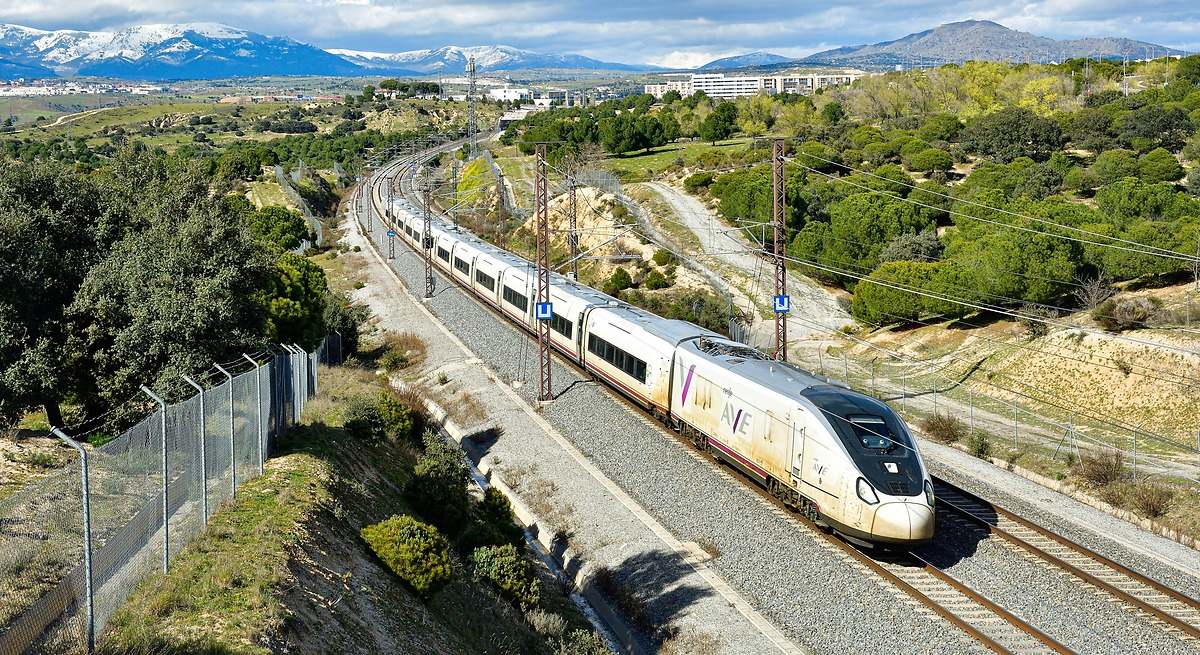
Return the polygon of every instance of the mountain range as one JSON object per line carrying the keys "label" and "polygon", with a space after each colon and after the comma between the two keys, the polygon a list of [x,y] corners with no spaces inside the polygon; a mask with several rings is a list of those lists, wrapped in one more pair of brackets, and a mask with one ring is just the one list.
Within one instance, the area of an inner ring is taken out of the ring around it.
{"label": "mountain range", "polygon": [[349,76],[390,75],[415,76],[442,73],[464,73],[470,56],[474,55],[479,71],[491,71],[544,68],[631,71],[655,70],[651,67],[605,62],[575,54],[545,54],[501,45],[472,47],[446,46],[438,49],[393,53],[382,53],[347,50],[325,50],[284,37],[268,36],[220,24],[192,23],[144,25],[113,32],[58,30],[50,31],[0,23],[0,79],[43,78],[64,75],[93,76],[143,80],[210,79],[240,76],[291,75]]}
{"label": "mountain range", "polygon": [[1064,40],[1057,40],[1011,29],[992,21],[969,20],[946,24],[894,40],[872,44],[841,47],[816,53],[800,59],[792,59],[765,52],[756,52],[716,60],[701,66],[700,70],[751,68],[784,68],[799,65],[853,66],[860,68],[890,68],[894,66],[925,66],[976,60],[1019,62],[1047,62],[1082,57],[1146,59],[1168,55],[1179,56],[1189,53],[1156,44],[1124,38],[1104,37]]}
{"label": "mountain range", "polygon": [[970,20],[940,25],[935,28],[911,34],[895,40],[866,45],[846,46],[814,54],[797,61],[804,64],[847,65],[866,68],[902,65],[935,65],[973,60],[1020,62],[1045,62],[1084,57],[1145,59],[1173,55],[1185,55],[1189,53],[1155,44],[1123,38],[1105,37],[1064,40],[1057,40],[1011,29],[992,21]]}
{"label": "mountain range", "polygon": [[395,71],[415,72],[419,74],[462,73],[466,71],[469,58],[474,55],[478,71],[491,71],[533,69],[573,69],[631,71],[655,70],[655,66],[641,65],[632,65],[602,61],[575,54],[544,54],[503,45],[470,47],[446,46],[440,48],[393,53],[385,53],[335,49],[328,51],[370,71],[391,74],[402,74]]}
{"label": "mountain range", "polygon": [[[269,36],[215,23],[141,25],[117,31],[43,30],[0,23],[0,79],[30,79],[69,75],[111,77],[140,80],[208,79],[242,76],[289,75],[343,76],[462,74],[473,55],[481,72],[538,69],[559,69],[628,72],[664,70],[654,66],[607,62],[575,54],[542,53],[501,45],[467,47],[453,46],[393,53],[346,50],[325,50],[284,37]],[[799,65],[827,65],[884,68],[900,65],[932,65],[976,59],[1008,61],[1050,61],[1087,56],[1145,58],[1187,53],[1150,43],[1114,37],[1058,40],[1013,30],[990,21],[969,20],[945,25],[881,43],[836,48],[797,59],[760,51],[713,60],[698,69],[706,71],[748,68],[775,69]]]}

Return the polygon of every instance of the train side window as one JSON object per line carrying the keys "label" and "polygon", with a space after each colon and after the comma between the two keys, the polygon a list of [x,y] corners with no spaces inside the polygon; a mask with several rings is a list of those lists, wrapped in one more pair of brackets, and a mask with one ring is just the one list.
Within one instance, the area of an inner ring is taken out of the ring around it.
{"label": "train side window", "polygon": [[449,262],[450,256],[449,251],[442,247],[438,245],[437,250],[438,258],[444,261]]}
{"label": "train side window", "polygon": [[554,313],[551,320],[550,327],[554,330],[568,339],[571,339],[573,334],[573,324],[568,320],[556,313]]}
{"label": "train side window", "polygon": [[477,269],[475,275],[476,282],[485,287],[490,291],[494,291],[495,281],[491,276]]}
{"label": "train side window", "polygon": [[465,275],[470,275],[470,264],[464,260],[457,257],[455,257],[454,265],[456,269],[460,272]]}
{"label": "train side window", "polygon": [[503,288],[503,296],[505,301],[524,312],[528,311],[528,301],[527,297],[506,286]]}

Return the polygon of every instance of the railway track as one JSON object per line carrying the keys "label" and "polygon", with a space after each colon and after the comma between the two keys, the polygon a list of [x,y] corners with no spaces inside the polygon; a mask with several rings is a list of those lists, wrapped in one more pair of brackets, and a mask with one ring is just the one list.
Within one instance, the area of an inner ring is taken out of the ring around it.
{"label": "railway track", "polygon": [[[939,509],[989,534],[995,534],[1021,550],[1111,596],[1135,612],[1162,626],[1168,632],[1186,641],[1200,639],[1200,603],[1122,565],[982,499],[946,481],[934,477]],[[1009,654],[1051,653],[1072,654],[1072,650],[919,555],[912,553],[883,556],[868,554],[803,517],[787,510],[782,503],[751,481],[742,480],[793,525],[840,551],[851,565],[882,578],[909,597],[994,652]],[[389,163],[386,168],[400,192],[414,207],[422,207],[415,181],[419,157]],[[638,408],[641,418],[672,438],[696,458],[709,459],[686,440],[666,429]],[[720,475],[730,478],[741,475],[719,467]],[[560,363],[582,373],[573,363],[558,357]],[[618,394],[610,394],[629,407],[635,406]],[[438,149],[452,149],[452,143]]]}
{"label": "railway track", "polygon": [[[838,551],[858,568],[882,578],[926,608],[978,641],[993,652],[1017,655],[1040,653],[1056,653],[1071,655],[1072,651],[1039,630],[1027,621],[1009,612],[929,562],[913,554],[906,554],[896,559],[877,559],[861,551],[852,545],[824,531],[814,523],[789,511],[766,491],[751,483],[750,487],[761,497],[775,507],[787,520]],[[401,194],[417,207],[422,206],[415,192],[415,162],[399,162],[388,168],[388,172],[396,175]],[[642,418],[667,434],[695,457],[705,457],[678,435],[665,429],[639,411]],[[580,372],[579,366],[560,358],[560,362]],[[628,407],[635,407],[621,396],[615,396]],[[722,469],[722,475],[733,477]]]}
{"label": "railway track", "polygon": [[1060,571],[1073,576],[1102,593],[1106,593],[1145,617],[1161,625],[1163,629],[1181,639],[1194,642],[1200,638],[1200,602],[1077,543],[987,501],[951,483],[935,477],[934,482],[937,506],[960,518],[968,525],[999,537],[1017,549]]}

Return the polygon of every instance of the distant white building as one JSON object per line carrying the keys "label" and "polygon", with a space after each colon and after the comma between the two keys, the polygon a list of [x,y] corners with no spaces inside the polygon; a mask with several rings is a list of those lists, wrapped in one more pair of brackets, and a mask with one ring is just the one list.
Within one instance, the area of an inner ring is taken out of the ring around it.
{"label": "distant white building", "polygon": [[530,99],[531,95],[530,89],[526,88],[508,87],[488,89],[488,94],[489,100],[507,102],[518,101],[524,101]]}
{"label": "distant white building", "polygon": [[676,91],[685,97],[701,90],[710,97],[728,99],[756,95],[763,92],[770,94],[783,93],[808,94],[822,88],[849,84],[865,75],[860,70],[834,73],[820,73],[767,76],[728,76],[722,73],[703,73],[693,74],[687,79],[670,80],[664,83],[645,85],[645,93],[661,98],[669,91]]}

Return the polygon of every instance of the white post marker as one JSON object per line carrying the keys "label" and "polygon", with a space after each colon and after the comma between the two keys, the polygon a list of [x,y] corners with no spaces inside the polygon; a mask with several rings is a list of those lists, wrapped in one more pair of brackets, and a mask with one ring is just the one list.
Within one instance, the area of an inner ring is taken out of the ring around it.
{"label": "white post marker", "polygon": [[168,489],[169,484],[166,439],[166,402],[147,387],[143,385],[139,388],[160,406],[161,416],[160,421],[161,451],[161,464],[162,486],[161,494],[163,531],[163,544],[162,567],[164,574],[167,572],[169,559],[169,522]]}
{"label": "white post marker", "polygon": [[219,364],[215,364],[214,367],[227,377],[229,409],[229,436],[231,467],[231,499],[236,498],[237,481],[236,468],[236,449],[235,426],[235,414],[233,392],[233,376]]}

